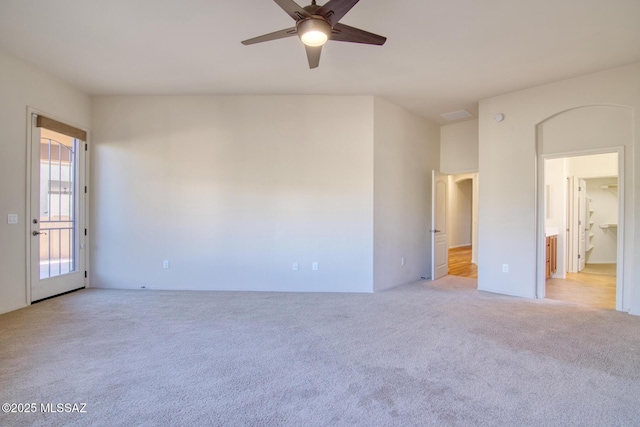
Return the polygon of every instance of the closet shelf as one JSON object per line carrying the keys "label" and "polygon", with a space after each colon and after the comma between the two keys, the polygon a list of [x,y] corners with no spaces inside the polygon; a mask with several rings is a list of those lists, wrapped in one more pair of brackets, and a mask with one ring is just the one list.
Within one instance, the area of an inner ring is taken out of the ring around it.
{"label": "closet shelf", "polygon": [[599,226],[601,229],[616,228],[617,228],[617,224],[600,224]]}
{"label": "closet shelf", "polygon": [[618,184],[609,184],[607,185],[601,185],[600,188],[603,189],[609,189],[618,188]]}

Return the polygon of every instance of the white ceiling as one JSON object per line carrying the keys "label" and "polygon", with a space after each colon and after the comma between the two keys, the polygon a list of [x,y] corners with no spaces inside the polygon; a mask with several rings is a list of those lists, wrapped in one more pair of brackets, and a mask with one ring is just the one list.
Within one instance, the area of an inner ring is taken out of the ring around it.
{"label": "white ceiling", "polygon": [[0,0],[0,50],[33,64],[91,94],[279,94],[376,95],[441,124],[440,114],[465,108],[477,115],[477,102],[482,98],[640,61],[640,0],[361,0],[340,22],[388,37],[388,42],[381,47],[330,41],[324,48],[319,69],[309,70],[302,44],[296,37],[248,46],[239,41],[294,25],[294,21],[271,0]]}

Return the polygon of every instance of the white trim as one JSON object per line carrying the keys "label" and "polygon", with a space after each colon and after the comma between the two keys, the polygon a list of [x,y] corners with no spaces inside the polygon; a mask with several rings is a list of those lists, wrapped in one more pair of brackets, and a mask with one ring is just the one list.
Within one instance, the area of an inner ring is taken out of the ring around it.
{"label": "white trim", "polygon": [[624,166],[625,158],[624,146],[618,148],[618,223],[616,267],[616,310],[629,312],[630,301],[624,301],[624,255],[625,225],[624,216],[625,218],[625,170]]}
{"label": "white trim", "polygon": [[[516,292],[506,291],[504,289],[482,288],[478,288],[478,291],[486,292],[502,296],[514,297],[523,298],[531,300],[536,298],[535,293],[531,294],[520,293]],[[476,280],[478,279],[473,279]]]}
{"label": "white trim", "polygon": [[25,304],[11,307],[10,308],[6,308],[2,311],[0,311],[0,315],[21,309],[25,308],[29,306],[30,306],[30,302],[29,304]]}
{"label": "white trim", "polygon": [[587,264],[592,265],[603,265],[614,264],[618,264],[616,263],[599,262],[590,262]]}
{"label": "white trim", "polygon": [[479,173],[479,169],[477,168],[473,168],[475,169],[467,169],[456,171],[439,171],[443,174],[448,175],[457,175],[474,174]]}
{"label": "white trim", "polygon": [[26,142],[27,149],[26,158],[26,202],[24,220],[25,225],[26,247],[26,261],[25,265],[26,269],[25,298],[25,306],[29,306],[31,303],[31,245],[32,239],[29,238],[31,230],[31,185],[32,163],[32,145],[33,115],[37,113],[31,107],[27,107],[27,116],[26,125],[27,123]]}
{"label": "white trim", "polygon": [[544,206],[545,200],[545,171],[544,164],[547,157],[539,153],[540,149],[540,144],[538,132],[536,132],[536,146],[535,169],[537,174],[535,184],[535,209],[536,215],[534,240],[536,243],[536,277],[534,293],[534,297],[540,299],[544,299],[546,289],[545,285],[546,277],[546,227],[544,226],[546,219],[546,214]]}
{"label": "white trim", "polygon": [[[90,179],[91,161],[90,163],[91,155],[91,151],[83,150],[84,174],[84,183],[88,189],[88,193],[81,192],[83,198],[84,216],[84,224],[88,232],[87,236],[83,236],[85,256],[85,264],[84,268],[87,273],[84,282],[86,288],[90,287],[91,268],[90,257],[90,245],[92,233],[90,227],[90,197],[92,189]],[[85,142],[88,147],[92,149],[91,142],[91,133],[89,129],[80,128],[85,131],[87,135],[87,139]]]}

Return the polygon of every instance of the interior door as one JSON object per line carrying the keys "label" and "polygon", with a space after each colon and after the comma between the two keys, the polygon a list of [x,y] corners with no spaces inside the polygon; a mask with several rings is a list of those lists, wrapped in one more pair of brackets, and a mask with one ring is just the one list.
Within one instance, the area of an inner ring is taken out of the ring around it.
{"label": "interior door", "polygon": [[573,246],[571,238],[573,232],[572,211],[573,203],[572,199],[573,195],[573,178],[569,177],[568,176],[567,181],[566,195],[567,193],[566,202],[566,218],[565,243],[566,249],[565,258],[566,272],[572,272],[574,271],[572,266]]}
{"label": "interior door", "polygon": [[53,125],[44,128],[42,123],[51,123],[38,119],[38,115],[32,115],[31,144],[30,233],[30,270],[31,302],[81,288],[85,286],[85,269],[84,180],[85,142],[72,136],[49,129],[65,130],[66,128]]}
{"label": "interior door", "polygon": [[447,222],[447,205],[448,177],[440,172],[432,171],[432,227],[431,231],[432,235],[432,280],[435,280],[448,274],[448,245]]}
{"label": "interior door", "polygon": [[578,207],[579,217],[578,228],[579,232],[578,257],[578,271],[582,271],[585,267],[586,257],[587,225],[588,217],[587,213],[588,209],[586,201],[586,182],[583,178],[579,180],[578,197]]}

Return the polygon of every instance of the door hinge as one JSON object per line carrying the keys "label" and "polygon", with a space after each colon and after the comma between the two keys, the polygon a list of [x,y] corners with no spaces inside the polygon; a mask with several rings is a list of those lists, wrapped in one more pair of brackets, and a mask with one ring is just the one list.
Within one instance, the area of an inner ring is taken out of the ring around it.
{"label": "door hinge", "polygon": [[85,186],[84,188],[84,192],[86,195],[87,191],[87,186]]}
{"label": "door hinge", "polygon": [[85,143],[85,151],[89,150],[88,149],[88,145],[89,144]]}
{"label": "door hinge", "polygon": [[87,272],[85,269],[84,273],[84,277],[87,278]]}
{"label": "door hinge", "polygon": [[85,227],[84,231],[84,235],[87,236],[87,230]]}
{"label": "door hinge", "polygon": [[581,259],[581,254],[578,254],[578,259]]}

